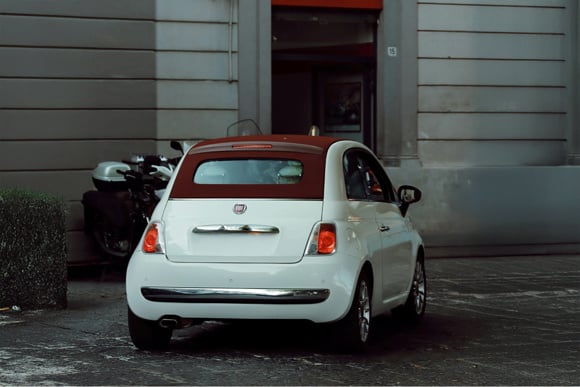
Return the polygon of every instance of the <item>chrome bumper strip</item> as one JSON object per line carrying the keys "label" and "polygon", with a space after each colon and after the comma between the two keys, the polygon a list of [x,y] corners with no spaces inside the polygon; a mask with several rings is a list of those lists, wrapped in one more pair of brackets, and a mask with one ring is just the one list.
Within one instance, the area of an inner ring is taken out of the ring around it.
{"label": "chrome bumper strip", "polygon": [[312,304],[324,302],[329,296],[330,292],[328,289],[242,289],[220,288],[176,288],[154,287],[141,287],[141,294],[149,301],[162,302],[193,303],[213,303],[256,304]]}
{"label": "chrome bumper strip", "polygon": [[237,224],[235,225],[204,225],[195,227],[192,231],[194,233],[250,233],[254,234],[273,233],[275,234],[280,233],[278,227],[265,225],[259,225]]}

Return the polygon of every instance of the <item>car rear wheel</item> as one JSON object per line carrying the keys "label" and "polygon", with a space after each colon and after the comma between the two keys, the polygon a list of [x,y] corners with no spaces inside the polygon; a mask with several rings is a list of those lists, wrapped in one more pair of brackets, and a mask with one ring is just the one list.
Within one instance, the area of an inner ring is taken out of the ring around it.
{"label": "car rear wheel", "polygon": [[406,303],[401,307],[400,314],[407,322],[414,323],[418,323],[424,315],[427,299],[427,290],[426,273],[423,258],[419,257],[417,260],[414,273],[411,288]]}
{"label": "car rear wheel", "polygon": [[148,350],[157,350],[166,348],[169,344],[173,329],[163,328],[155,321],[143,319],[137,316],[128,308],[128,323],[130,336],[134,345],[139,349]]}
{"label": "car rear wheel", "polygon": [[367,349],[369,342],[371,330],[371,283],[367,272],[362,272],[357,282],[355,294],[351,307],[348,313],[339,324],[339,332],[341,341],[344,349],[350,352],[361,352]]}

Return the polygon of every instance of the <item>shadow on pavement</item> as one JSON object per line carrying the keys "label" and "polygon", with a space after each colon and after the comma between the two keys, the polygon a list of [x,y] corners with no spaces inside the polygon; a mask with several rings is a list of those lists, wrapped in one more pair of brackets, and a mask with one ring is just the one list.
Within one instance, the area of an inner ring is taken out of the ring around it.
{"label": "shadow on pavement", "polygon": [[90,281],[113,282],[125,282],[126,264],[114,263],[97,263],[99,264],[81,265],[68,266],[68,281]]}
{"label": "shadow on pavement", "polygon": [[[329,324],[316,324],[304,321],[297,322],[285,321],[247,321],[215,322],[212,321],[174,332],[169,351],[187,354],[218,354],[226,352],[269,352],[273,351],[282,356],[294,355],[314,352],[331,354],[341,353],[340,339]],[[456,320],[443,315],[425,315],[424,321],[417,325],[407,325],[391,316],[382,316],[373,320],[373,334],[370,349],[365,353],[365,357],[382,356],[391,352],[400,355],[402,350],[410,355],[418,351],[444,352],[454,348],[462,347],[466,341],[476,340],[480,330],[476,321]]]}

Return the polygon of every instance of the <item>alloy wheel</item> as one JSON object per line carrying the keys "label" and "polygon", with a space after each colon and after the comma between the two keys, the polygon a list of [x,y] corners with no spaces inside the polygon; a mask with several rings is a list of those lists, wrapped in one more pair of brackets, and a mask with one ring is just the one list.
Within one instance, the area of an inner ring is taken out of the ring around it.
{"label": "alloy wheel", "polygon": [[413,280],[412,291],[412,295],[416,314],[418,315],[422,314],[425,305],[426,293],[426,284],[424,270],[422,261],[417,261]]}
{"label": "alloy wheel", "polygon": [[370,328],[370,299],[367,284],[364,280],[360,282],[359,288],[358,309],[357,307],[358,317],[358,321],[360,338],[361,342],[366,342],[368,339]]}

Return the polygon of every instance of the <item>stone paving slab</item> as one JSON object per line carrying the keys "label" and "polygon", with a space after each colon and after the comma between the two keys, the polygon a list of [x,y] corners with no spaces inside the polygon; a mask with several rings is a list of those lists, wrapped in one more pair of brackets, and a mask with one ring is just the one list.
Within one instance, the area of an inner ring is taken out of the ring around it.
{"label": "stone paving slab", "polygon": [[126,303],[122,273],[108,273],[104,277],[70,278],[69,283],[69,307],[65,310],[0,312],[0,385],[400,385],[580,385],[580,256],[517,257],[432,259],[426,262],[429,290],[427,313],[423,322],[416,327],[402,326],[389,316],[375,319],[373,344],[369,352],[363,355],[342,354],[330,349],[333,339],[326,336],[325,326],[290,323],[225,324],[212,322],[175,333],[169,350],[161,352],[138,351],[130,342],[126,324]]}

